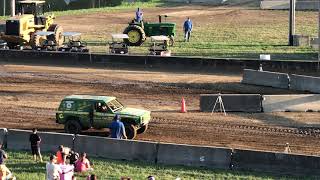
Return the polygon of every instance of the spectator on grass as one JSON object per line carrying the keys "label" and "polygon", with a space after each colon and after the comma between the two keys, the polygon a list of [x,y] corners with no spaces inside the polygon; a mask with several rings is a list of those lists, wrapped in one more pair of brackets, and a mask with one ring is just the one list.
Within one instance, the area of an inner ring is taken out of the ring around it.
{"label": "spectator on grass", "polygon": [[136,22],[140,23],[141,22],[143,17],[143,13],[141,9],[139,7],[136,12],[136,19],[135,17]]}
{"label": "spectator on grass", "polygon": [[0,142],[0,165],[5,163],[5,161],[8,157],[6,153],[2,148],[2,144]]}
{"label": "spectator on grass", "polygon": [[95,174],[91,174],[93,175],[89,175],[87,178],[87,180],[97,180],[97,178]]}
{"label": "spectator on grass", "polygon": [[63,145],[59,145],[58,150],[56,153],[57,160],[57,164],[61,164],[63,161],[63,147],[64,149]]}
{"label": "spectator on grass", "polygon": [[63,155],[64,155],[68,156],[70,153],[71,149],[67,147],[62,146],[64,145],[59,145],[58,150],[56,153],[57,161],[58,164],[61,164],[63,161]]}
{"label": "spectator on grass", "polygon": [[155,180],[155,177],[153,176],[149,176],[148,175],[147,180]]}
{"label": "spectator on grass", "polygon": [[8,168],[3,164],[1,165],[0,166],[0,180],[14,180],[16,179]]}
{"label": "spectator on grass", "polygon": [[63,162],[60,164],[59,164],[61,171],[61,173],[59,173],[60,179],[61,180],[73,180],[74,176],[74,166],[69,164],[68,165],[66,161],[67,155],[65,154],[63,154]]}
{"label": "spectator on grass", "polygon": [[40,149],[40,145],[41,139],[39,135],[37,134],[37,130],[35,127],[32,131],[34,132],[30,135],[29,140],[31,144],[31,149],[34,161],[37,161],[37,157],[38,157],[38,161],[39,159],[41,163],[42,161],[43,163],[41,154]]}
{"label": "spectator on grass", "polygon": [[92,169],[89,161],[87,158],[87,156],[85,152],[84,152],[82,153],[81,153],[80,157],[75,163],[75,168],[77,172],[84,172],[93,170],[93,167]]}
{"label": "spectator on grass", "polygon": [[50,161],[48,163],[47,161],[46,168],[46,180],[57,180],[61,177],[58,175],[62,173],[62,171],[59,165],[56,164],[57,160],[57,157],[55,155],[51,155],[50,157]]}
{"label": "spectator on grass", "polygon": [[191,19],[188,17],[186,21],[185,21],[183,26],[184,34],[184,39],[185,43],[187,41],[189,42],[191,35],[192,29],[193,27]]}
{"label": "spectator on grass", "polygon": [[115,115],[115,116],[112,123],[111,124],[110,128],[111,132],[111,138],[122,139],[127,139],[126,133],[124,125],[121,121],[121,119],[120,115]]}

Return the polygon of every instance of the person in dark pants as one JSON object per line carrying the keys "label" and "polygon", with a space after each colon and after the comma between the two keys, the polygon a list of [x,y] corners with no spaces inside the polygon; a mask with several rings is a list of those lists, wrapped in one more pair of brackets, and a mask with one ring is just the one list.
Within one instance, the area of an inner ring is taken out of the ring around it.
{"label": "person in dark pants", "polygon": [[41,139],[39,135],[37,134],[37,130],[35,127],[33,130],[33,133],[30,135],[29,140],[31,144],[31,149],[34,161],[37,161],[37,156],[39,161],[40,160],[41,163],[42,161],[43,163],[41,154],[40,149],[40,145]]}
{"label": "person in dark pants", "polygon": [[189,17],[188,17],[186,21],[185,21],[183,26],[184,30],[184,39],[185,43],[187,41],[189,42],[191,35],[192,29],[193,27],[192,22]]}
{"label": "person in dark pants", "polygon": [[115,116],[112,123],[111,124],[110,128],[111,132],[111,138],[122,139],[127,139],[127,138],[124,125],[121,121],[120,115],[115,115]]}
{"label": "person in dark pants", "polygon": [[2,144],[0,144],[0,165],[4,164],[5,161],[8,157],[6,153],[2,148]]}

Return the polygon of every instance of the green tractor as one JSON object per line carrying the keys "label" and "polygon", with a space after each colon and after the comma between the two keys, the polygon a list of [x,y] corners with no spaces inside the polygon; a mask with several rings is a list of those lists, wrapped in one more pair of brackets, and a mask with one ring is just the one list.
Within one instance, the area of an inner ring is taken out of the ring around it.
{"label": "green tractor", "polygon": [[165,35],[163,36],[168,36],[170,40],[169,45],[173,45],[176,28],[176,24],[174,23],[162,22],[162,17],[166,18],[169,16],[165,15],[159,15],[159,22],[157,23],[152,23],[146,22],[140,21],[142,22],[137,22],[133,19],[131,23],[129,23],[129,26],[125,29],[123,33],[128,35],[129,37],[128,39],[124,39],[124,42],[129,46],[140,46],[146,39],[146,37],[156,36]]}

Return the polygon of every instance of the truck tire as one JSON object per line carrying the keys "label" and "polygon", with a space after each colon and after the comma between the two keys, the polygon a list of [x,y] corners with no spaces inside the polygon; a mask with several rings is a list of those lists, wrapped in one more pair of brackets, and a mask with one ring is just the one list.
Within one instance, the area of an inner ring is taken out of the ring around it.
{"label": "truck tire", "polygon": [[144,31],[140,26],[134,25],[130,25],[125,29],[123,33],[126,34],[128,34],[129,38],[130,39],[124,39],[124,42],[129,46],[140,46],[146,39],[146,35]]}
{"label": "truck tire", "polygon": [[68,120],[65,124],[65,128],[64,126],[65,132],[72,134],[79,134],[81,132],[82,128],[80,124],[77,120]]}
{"label": "truck tire", "polygon": [[148,128],[148,124],[147,124],[143,126],[142,126],[137,130],[137,134],[140,134],[145,133]]}
{"label": "truck tire", "polygon": [[125,125],[125,129],[126,133],[128,139],[134,139],[136,137],[137,133],[137,128],[133,125]]}

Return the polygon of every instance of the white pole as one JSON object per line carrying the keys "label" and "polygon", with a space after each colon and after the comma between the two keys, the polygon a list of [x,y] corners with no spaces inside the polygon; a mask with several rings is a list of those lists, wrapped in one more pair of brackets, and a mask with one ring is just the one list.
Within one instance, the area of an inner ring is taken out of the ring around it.
{"label": "white pole", "polygon": [[6,14],[6,0],[3,0],[3,16],[7,15]]}
{"label": "white pole", "polygon": [[15,16],[15,0],[11,0],[11,15],[12,17]]}
{"label": "white pole", "polygon": [[318,0],[318,37],[317,41],[318,47],[318,64],[317,68],[319,71],[320,67],[320,0]]}

